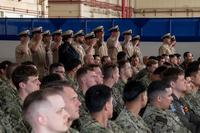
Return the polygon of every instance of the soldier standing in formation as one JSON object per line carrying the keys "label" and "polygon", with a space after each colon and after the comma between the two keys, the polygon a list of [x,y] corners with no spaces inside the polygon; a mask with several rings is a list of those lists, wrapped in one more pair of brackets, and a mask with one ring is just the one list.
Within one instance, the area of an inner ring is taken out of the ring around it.
{"label": "soldier standing in formation", "polygon": [[171,50],[171,37],[172,37],[170,33],[166,33],[168,34],[163,35],[161,39],[162,39],[163,43],[160,47],[159,50],[159,54],[160,56],[164,54],[171,55],[169,54],[173,54]]}
{"label": "soldier standing in formation", "polygon": [[29,44],[29,46],[32,52],[33,61],[35,65],[36,65],[39,72],[40,79],[44,76],[46,75],[47,71],[46,57],[46,53],[43,45],[42,44],[42,27],[37,27],[32,30],[32,36],[33,36]]}
{"label": "soldier standing in formation", "polygon": [[20,43],[17,47],[16,45],[15,53],[16,61],[17,63],[21,63],[27,61],[32,61],[32,55],[31,50],[30,50],[28,45],[30,40],[29,35],[29,33],[30,35],[29,30],[26,30],[19,33],[20,40]]}
{"label": "soldier standing in formation", "polygon": [[108,38],[107,43],[108,50],[108,54],[110,57],[113,63],[116,63],[117,61],[117,56],[118,52],[122,51],[122,47],[119,41],[120,33],[118,25],[115,26],[111,28],[110,29],[109,31],[111,32],[111,36]]}
{"label": "soldier standing in formation", "polygon": [[99,57],[108,56],[108,49],[106,44],[104,40],[104,27],[103,26],[99,26],[97,27],[93,30],[95,34],[95,36],[97,40],[97,42],[95,46],[94,45],[95,50],[95,54],[101,56]]}

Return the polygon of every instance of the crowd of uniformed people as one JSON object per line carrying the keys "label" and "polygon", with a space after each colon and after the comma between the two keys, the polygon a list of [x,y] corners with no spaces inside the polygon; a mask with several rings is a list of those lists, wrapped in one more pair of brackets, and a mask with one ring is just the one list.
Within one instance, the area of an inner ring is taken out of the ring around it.
{"label": "crowd of uniformed people", "polygon": [[71,30],[63,31],[59,29],[51,33],[49,30],[43,31],[42,27],[33,28],[31,31],[27,30],[19,32],[20,44],[15,48],[16,62],[12,62],[7,60],[0,63],[0,133],[101,133],[200,133],[200,61],[193,59],[192,53],[186,52],[182,55],[176,52],[176,37],[168,32],[161,37],[162,44],[158,50],[158,56],[146,56],[140,50],[140,35],[133,36],[132,29],[122,32],[124,39],[121,43],[119,40],[120,32],[118,25],[109,28],[110,36],[105,42],[104,37],[104,26],[97,26],[92,32],[85,34],[83,30],[78,31],[75,33]]}

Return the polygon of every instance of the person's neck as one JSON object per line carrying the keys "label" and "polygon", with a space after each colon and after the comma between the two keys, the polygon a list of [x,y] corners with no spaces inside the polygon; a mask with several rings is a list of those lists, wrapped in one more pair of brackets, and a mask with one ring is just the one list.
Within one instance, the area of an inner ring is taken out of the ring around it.
{"label": "person's neck", "polygon": [[114,82],[112,79],[106,79],[108,80],[104,80],[104,84],[111,88],[112,88],[115,83]]}
{"label": "person's neck", "polygon": [[59,133],[51,130],[49,130],[46,128],[32,128],[32,132],[30,133]]}
{"label": "person's neck", "polygon": [[89,87],[88,87],[84,84],[80,84],[79,87],[80,85],[80,89],[83,94],[84,96],[86,92]]}
{"label": "person's neck", "polygon": [[164,109],[163,109],[161,103],[155,102],[155,101],[149,104],[159,110],[166,110]]}
{"label": "person's neck", "polygon": [[126,106],[127,110],[131,112],[133,116],[138,117],[139,115],[139,113],[141,109],[141,104],[140,106],[139,102],[129,102],[131,103],[126,103]]}
{"label": "person's neck", "polygon": [[123,74],[120,74],[120,79],[125,83],[127,83],[128,78]]}
{"label": "person's neck", "polygon": [[93,119],[97,121],[101,126],[102,127],[107,128],[107,125],[108,119],[105,114],[102,113],[104,112],[97,112],[99,113],[95,113],[91,114]]}
{"label": "person's neck", "polygon": [[19,94],[18,94],[22,101],[26,100],[25,99],[28,95],[26,92],[20,91]]}
{"label": "person's neck", "polygon": [[182,92],[178,91],[177,90],[173,88],[172,90],[174,95],[178,98],[178,99],[184,95]]}

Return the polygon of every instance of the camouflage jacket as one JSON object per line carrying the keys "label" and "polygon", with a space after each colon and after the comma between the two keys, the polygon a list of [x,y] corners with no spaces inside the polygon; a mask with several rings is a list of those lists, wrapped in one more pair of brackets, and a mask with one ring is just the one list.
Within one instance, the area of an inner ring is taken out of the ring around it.
{"label": "camouflage jacket", "polygon": [[122,129],[117,125],[113,122],[112,121],[108,121],[108,125],[107,128],[102,127],[99,123],[92,119],[93,120],[88,121],[86,124],[85,123],[81,129],[81,133],[124,133]]}
{"label": "camouflage jacket", "polygon": [[152,131],[154,133],[190,133],[190,131],[184,127],[179,118],[174,113],[169,110],[161,110],[154,107],[150,105],[148,105],[144,113],[143,118],[144,120]]}
{"label": "camouflage jacket", "polygon": [[6,130],[10,127],[13,132],[20,133],[28,133],[28,131],[27,126],[26,126],[24,121],[23,120],[22,114],[22,110],[20,102],[20,99],[17,94],[17,91],[10,86],[10,85],[5,83],[4,81],[0,80],[0,104],[1,110],[2,112],[0,117],[2,126]]}
{"label": "camouflage jacket", "polygon": [[116,124],[120,125],[122,129],[125,129],[123,130],[127,133],[151,133],[151,131],[148,127],[146,123],[144,121],[140,116],[136,117],[130,112],[125,108],[124,108],[121,112],[117,118],[115,122],[116,122]]}

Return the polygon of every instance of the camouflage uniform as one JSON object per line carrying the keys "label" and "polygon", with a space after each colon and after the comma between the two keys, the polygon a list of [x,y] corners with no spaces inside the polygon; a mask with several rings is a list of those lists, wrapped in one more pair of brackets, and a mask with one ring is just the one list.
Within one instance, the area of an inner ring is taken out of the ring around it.
{"label": "camouflage uniform", "polygon": [[149,77],[149,74],[146,75],[139,80],[140,81],[144,84],[147,89],[148,87],[152,81],[151,80]]}
{"label": "camouflage uniform", "polygon": [[121,112],[124,107],[124,103],[122,97],[122,96],[119,89],[115,87],[112,87],[112,91],[113,103],[113,109],[116,114],[117,112],[117,115]]}
{"label": "camouflage uniform", "polygon": [[190,131],[184,127],[180,120],[174,113],[169,110],[166,110],[158,109],[150,105],[148,105],[144,113],[143,118],[144,120],[152,131],[154,133],[190,133]]}
{"label": "camouflage uniform", "polygon": [[136,117],[130,112],[125,108],[121,111],[121,112],[117,118],[115,122],[116,122],[116,124],[120,125],[122,129],[125,129],[123,130],[127,133],[141,133],[139,132],[146,133],[151,133],[151,131],[148,127],[146,123],[144,121],[140,116]]}
{"label": "camouflage uniform", "polygon": [[81,129],[81,133],[124,133],[120,127],[118,126],[113,122],[112,121],[108,121],[108,127],[106,128],[102,127],[99,123],[92,119],[92,120],[89,121],[85,124],[84,125]]}
{"label": "camouflage uniform", "polygon": [[85,124],[84,125],[81,129],[81,133],[114,133],[111,129],[102,127],[99,123],[93,120],[92,120],[90,121],[89,121]]}
{"label": "camouflage uniform", "polygon": [[76,130],[72,128],[71,128],[65,133],[78,133],[80,132]]}
{"label": "camouflage uniform", "polygon": [[[112,62],[116,63],[117,61],[117,56],[118,52],[121,52],[122,51],[122,47],[120,43],[118,42],[117,38],[113,38],[112,37],[108,38],[107,42],[108,52],[108,56],[111,58]],[[115,42],[118,43],[115,48],[115,45],[114,47],[115,43],[114,45]]]}
{"label": "camouflage uniform", "polygon": [[78,90],[78,83],[75,78],[69,77],[67,74],[66,76],[66,80],[71,84],[69,85],[73,85],[72,86],[76,93]]}
{"label": "camouflage uniform", "polygon": [[118,81],[114,86],[115,89],[116,87],[118,91],[119,90],[121,97],[123,94],[123,90],[125,86],[126,83],[122,80],[120,78]]}
{"label": "camouflage uniform", "polygon": [[168,44],[164,44],[160,46],[159,51],[159,55],[161,56],[163,54],[167,54],[168,55],[173,54],[169,45]]}
{"label": "camouflage uniform", "polygon": [[25,46],[21,44],[17,46],[16,45],[15,53],[16,61],[17,63],[21,63],[27,61],[32,61],[32,54],[30,49],[28,47],[26,54],[23,50]]}
{"label": "camouflage uniform", "polygon": [[194,92],[190,94],[185,95],[181,100],[183,100],[186,104],[187,102],[187,104],[195,113],[196,114],[200,116],[200,91],[196,92],[197,93]]}
{"label": "camouflage uniform", "polygon": [[181,99],[179,99],[173,94],[172,93],[173,101],[171,105],[171,111],[173,111],[179,118],[185,127],[192,131],[192,132],[199,133],[200,131],[200,116],[196,115],[192,109]]}
{"label": "camouflage uniform", "polygon": [[1,118],[0,125],[4,128],[5,128],[6,133],[12,130],[12,133],[27,133],[29,132],[23,120],[22,115],[22,111],[20,103],[20,99],[17,94],[17,91],[12,88],[4,82],[1,79],[0,82],[0,105],[1,109],[0,118]]}

